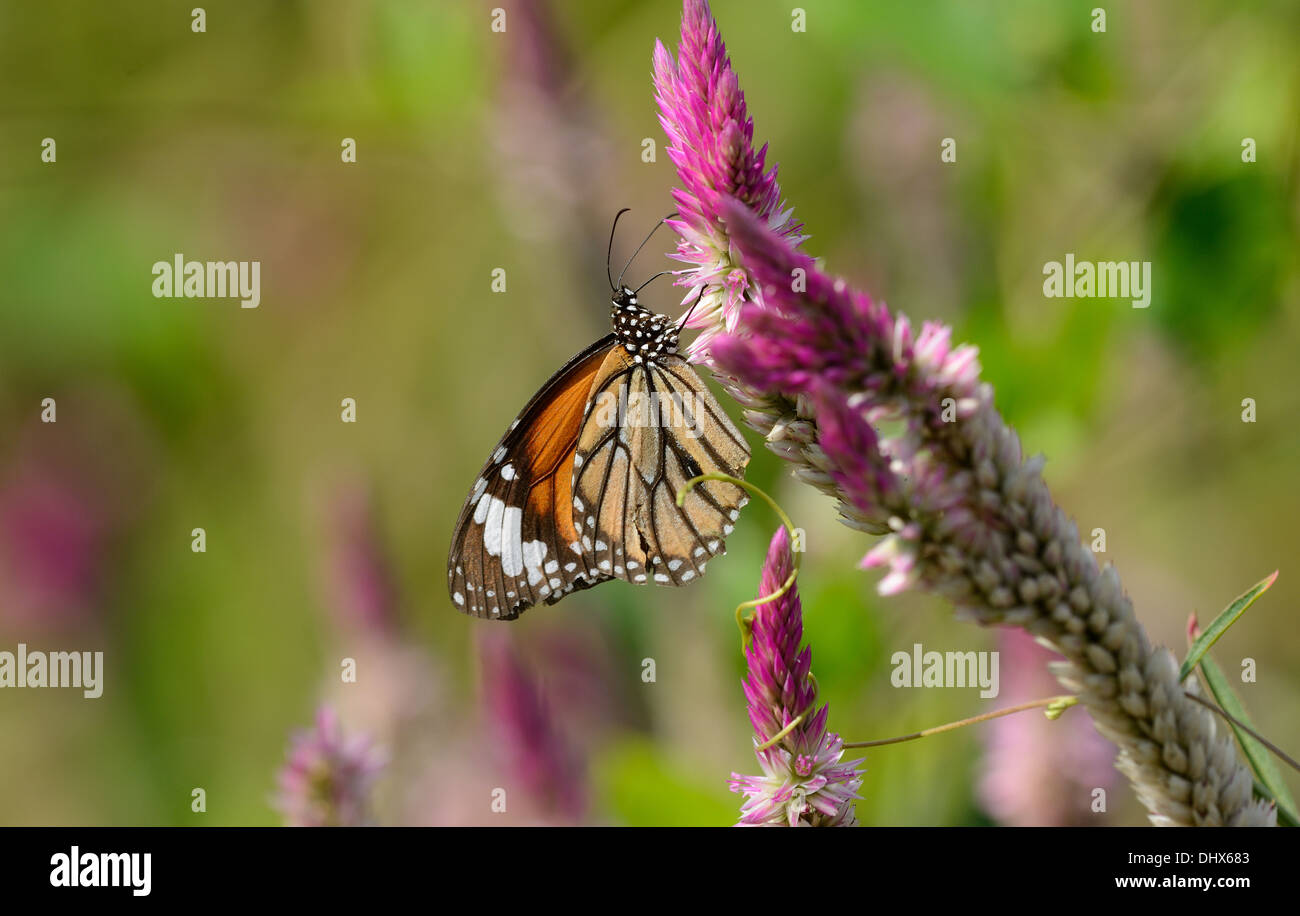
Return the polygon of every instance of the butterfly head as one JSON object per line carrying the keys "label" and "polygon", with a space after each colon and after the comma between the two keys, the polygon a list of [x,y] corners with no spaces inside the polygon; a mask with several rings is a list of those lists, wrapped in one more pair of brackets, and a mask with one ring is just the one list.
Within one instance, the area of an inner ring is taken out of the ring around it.
{"label": "butterfly head", "polygon": [[681,327],[668,316],[655,313],[638,305],[636,292],[625,286],[620,286],[611,299],[611,319],[614,332],[635,363],[654,362],[665,355],[676,354]]}

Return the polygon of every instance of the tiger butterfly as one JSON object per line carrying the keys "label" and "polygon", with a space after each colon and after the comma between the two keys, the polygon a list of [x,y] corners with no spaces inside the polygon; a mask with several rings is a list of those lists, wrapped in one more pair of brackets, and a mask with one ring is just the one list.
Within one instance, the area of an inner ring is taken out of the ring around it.
{"label": "tiger butterfly", "polygon": [[740,486],[709,480],[690,490],[679,508],[675,496],[690,478],[716,471],[740,478],[750,458],[749,446],[690,364],[676,352],[683,324],[642,307],[620,276],[617,284],[610,278],[612,332],[574,356],[539,389],[508,429],[479,474],[456,523],[448,560],[448,590],[461,611],[482,618],[511,620],[541,601],[552,605],[570,593],[616,578],[630,582],[680,586],[703,574],[708,560],[720,553],[747,498]]}

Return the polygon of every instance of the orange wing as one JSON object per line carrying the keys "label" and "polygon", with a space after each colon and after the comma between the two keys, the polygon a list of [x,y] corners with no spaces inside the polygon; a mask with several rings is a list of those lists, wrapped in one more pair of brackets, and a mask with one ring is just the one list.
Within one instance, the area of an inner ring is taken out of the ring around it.
{"label": "orange wing", "polygon": [[448,560],[449,593],[459,610],[483,618],[512,619],[539,602],[553,603],[574,590],[590,587],[611,577],[589,567],[583,556],[569,548],[579,539],[572,520],[572,471],[573,457],[593,382],[617,338],[612,333],[575,356],[539,389],[503,437],[481,471],[457,521]]}

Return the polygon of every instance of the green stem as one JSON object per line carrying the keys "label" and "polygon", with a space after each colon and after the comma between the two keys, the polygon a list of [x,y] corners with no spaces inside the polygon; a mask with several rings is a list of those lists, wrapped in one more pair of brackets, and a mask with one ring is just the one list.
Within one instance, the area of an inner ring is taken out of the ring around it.
{"label": "green stem", "polygon": [[1060,695],[1041,699],[994,711],[969,718],[926,729],[922,731],[897,737],[862,742],[844,743],[843,748],[866,748],[901,743],[918,739],[1036,708],[1051,707],[1057,706],[1063,709],[1078,702],[1078,698],[1071,695]]}

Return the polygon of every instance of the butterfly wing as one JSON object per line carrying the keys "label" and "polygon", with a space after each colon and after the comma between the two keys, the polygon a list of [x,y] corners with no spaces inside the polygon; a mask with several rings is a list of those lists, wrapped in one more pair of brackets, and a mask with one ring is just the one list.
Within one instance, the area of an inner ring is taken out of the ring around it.
{"label": "butterfly wing", "polygon": [[682,358],[672,354],[644,364],[636,363],[623,347],[616,347],[608,354],[591,389],[592,404],[582,426],[574,457],[573,520],[586,563],[595,573],[634,582],[681,585],[702,574],[709,559],[721,552],[747,497],[741,487],[711,480],[695,486],[679,508],[675,496],[688,480],[703,473],[719,472],[741,477],[751,455],[747,444],[693,368]]}
{"label": "butterfly wing", "polygon": [[448,586],[453,601],[462,612],[485,618],[513,619],[540,601],[553,603],[573,590],[585,588],[607,579],[569,546],[581,540],[572,520],[573,457],[592,385],[618,339],[612,333],[575,356],[541,387],[503,437],[481,471],[456,523],[448,560]]}

